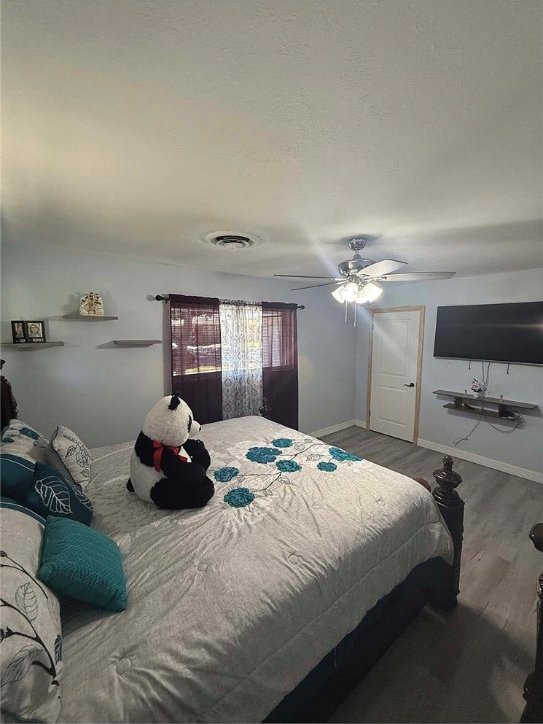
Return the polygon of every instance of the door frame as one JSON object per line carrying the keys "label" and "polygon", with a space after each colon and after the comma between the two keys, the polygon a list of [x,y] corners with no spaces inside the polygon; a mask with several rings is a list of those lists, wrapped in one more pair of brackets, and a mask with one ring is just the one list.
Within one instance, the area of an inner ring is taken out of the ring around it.
{"label": "door frame", "polygon": [[366,414],[366,429],[370,431],[371,390],[372,376],[372,357],[373,345],[374,323],[376,313],[391,312],[406,312],[415,311],[419,312],[419,335],[417,351],[417,370],[414,427],[413,444],[418,444],[420,409],[422,366],[425,317],[425,305],[419,305],[417,306],[409,306],[379,307],[368,310],[371,314],[371,321],[369,341],[368,360],[367,387]]}

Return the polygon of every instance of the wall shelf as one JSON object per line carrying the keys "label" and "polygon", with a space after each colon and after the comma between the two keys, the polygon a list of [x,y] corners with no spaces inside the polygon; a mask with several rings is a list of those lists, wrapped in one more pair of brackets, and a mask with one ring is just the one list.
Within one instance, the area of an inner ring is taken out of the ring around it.
{"label": "wall shelf", "polygon": [[74,314],[70,315],[63,315],[62,319],[68,321],[106,321],[117,320],[120,318],[118,316],[96,315],[87,315]]}
{"label": "wall shelf", "polygon": [[6,348],[15,349],[44,349],[53,347],[64,346],[64,341],[52,341],[50,342],[36,342],[14,343],[2,343],[2,347]]}
{"label": "wall shelf", "polygon": [[151,346],[157,344],[162,344],[162,340],[150,339],[133,339],[131,340],[128,339],[124,340],[113,340],[114,344],[121,347],[146,347]]}
{"label": "wall shelf", "polygon": [[[433,392],[434,394],[453,398],[453,402],[445,403],[444,408],[455,411],[475,415],[479,415],[484,414],[485,416],[497,418],[508,421],[515,421],[519,419],[518,409],[528,410],[538,408],[537,404],[492,397],[478,397],[471,394],[440,389]],[[496,406],[496,409],[490,409],[484,406],[488,404]]]}

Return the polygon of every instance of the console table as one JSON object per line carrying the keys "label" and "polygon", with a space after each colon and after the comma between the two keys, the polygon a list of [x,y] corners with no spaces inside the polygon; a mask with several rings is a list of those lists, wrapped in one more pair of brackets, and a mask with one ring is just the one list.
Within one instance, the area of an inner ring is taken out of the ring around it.
{"label": "console table", "polygon": [[[466,413],[478,415],[483,414],[489,417],[501,418],[503,420],[515,421],[519,419],[519,414],[514,410],[519,409],[526,410],[535,409],[539,406],[534,403],[520,402],[501,398],[489,397],[478,397],[471,394],[440,389],[433,392],[433,394],[449,397],[454,401],[444,405],[444,408]],[[487,404],[495,405],[498,409],[489,409],[483,406]]]}

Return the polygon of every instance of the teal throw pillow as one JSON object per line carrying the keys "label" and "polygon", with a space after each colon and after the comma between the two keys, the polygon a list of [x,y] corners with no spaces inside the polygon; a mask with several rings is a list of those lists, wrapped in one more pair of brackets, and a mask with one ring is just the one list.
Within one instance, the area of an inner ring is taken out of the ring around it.
{"label": "teal throw pillow", "polygon": [[90,526],[93,511],[92,502],[78,487],[64,479],[56,469],[45,463],[37,462],[35,466],[33,485],[23,501],[25,505],[43,517],[51,515],[71,518]]}
{"label": "teal throw pillow", "polygon": [[3,496],[11,497],[17,500],[24,500],[34,483],[34,473],[35,465],[34,461],[25,456],[4,453],[0,455],[0,488]]}
{"label": "teal throw pillow", "polygon": [[88,603],[99,608],[115,611],[124,611],[127,605],[126,585],[120,550],[114,541],[98,531],[68,518],[47,517],[45,528],[40,565],[36,576],[58,594]]}

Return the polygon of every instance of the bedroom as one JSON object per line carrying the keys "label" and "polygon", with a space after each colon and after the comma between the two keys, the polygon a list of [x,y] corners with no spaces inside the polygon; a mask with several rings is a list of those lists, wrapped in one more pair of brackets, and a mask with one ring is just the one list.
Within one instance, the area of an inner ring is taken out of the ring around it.
{"label": "bedroom", "polygon": [[[45,682],[46,651],[13,635],[1,641],[3,714],[54,721],[301,721],[518,721],[524,712],[523,684],[536,665],[536,587],[543,560],[527,535],[543,518],[543,377],[530,341],[513,347],[514,320],[502,334],[501,357],[487,352],[434,355],[444,310],[507,305],[507,314],[540,309],[543,297],[542,2],[343,1],[219,2],[8,0],[2,3],[2,370],[17,402],[14,427],[2,436],[2,495],[8,499],[6,454],[31,460],[32,476],[71,447],[56,427],[77,435],[92,456],[83,492],[94,508],[91,530],[113,539],[121,557],[129,603],[117,614],[68,597],[53,617],[63,643],[49,652],[63,664],[59,686]],[[160,398],[177,392],[190,403],[210,455],[214,496],[202,510],[164,511],[126,489],[130,456],[147,414]],[[189,546],[190,563],[175,570],[187,605],[212,590],[236,605],[225,620],[210,619],[210,630],[175,631],[175,619],[184,609],[172,606],[168,627],[152,619],[158,658],[128,634],[176,591],[167,580],[169,545],[183,560],[189,534],[209,547],[205,555]],[[462,537],[434,520],[435,536],[388,569],[382,561],[417,515],[439,517],[434,499],[414,477],[439,490],[433,471],[462,476],[457,492],[465,502],[463,554],[457,607],[443,613],[456,597],[449,569]],[[352,239],[366,261],[397,264],[376,276],[377,300],[339,303],[330,293],[353,281],[367,292],[369,276],[342,274],[337,265],[353,259]],[[413,610],[398,631],[382,611],[399,612],[388,596],[411,593],[409,576],[420,565],[447,589],[434,608],[410,594]],[[43,532],[41,521],[9,506],[2,510],[2,551],[24,539],[31,525],[35,548],[19,552],[38,570]],[[16,605],[33,614],[43,588],[56,600],[55,586],[33,575],[31,594],[19,572],[8,586]],[[378,407],[386,362],[407,362],[396,382],[391,415]],[[179,332],[191,316],[190,304],[206,304],[204,344]],[[385,276],[454,271],[454,277],[394,284]],[[93,291],[103,299],[103,315],[80,315],[81,298]],[[402,326],[387,360],[378,351],[385,326]],[[353,630],[368,650],[368,627],[374,632],[375,656],[356,660]],[[356,588],[372,568],[368,561],[379,562],[380,579],[367,595]],[[532,685],[526,721],[537,720],[543,692]],[[303,639],[303,628],[333,605],[337,613]],[[19,423],[43,436],[30,451],[8,447],[26,444]],[[101,630],[96,661],[80,660]],[[242,352],[259,358],[254,365],[231,361]],[[72,684],[80,676],[95,684],[75,693]],[[210,666],[206,687],[192,672]],[[240,409],[225,410],[233,389]],[[271,543],[254,547],[256,530]],[[216,237],[247,236],[233,245]],[[454,458],[452,473],[442,462],[444,454]],[[15,412],[4,385],[2,403]],[[56,471],[69,485],[74,471]],[[367,624],[374,608],[382,623]],[[31,698],[36,684],[42,708]],[[257,481],[270,474],[271,488]]]}

